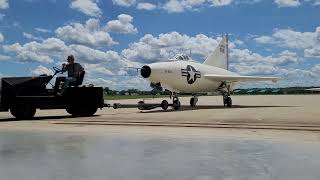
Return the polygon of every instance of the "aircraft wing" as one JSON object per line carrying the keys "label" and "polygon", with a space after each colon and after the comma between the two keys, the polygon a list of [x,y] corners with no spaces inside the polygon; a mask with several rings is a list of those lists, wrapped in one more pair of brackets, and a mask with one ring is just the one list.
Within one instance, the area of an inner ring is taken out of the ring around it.
{"label": "aircraft wing", "polygon": [[249,76],[231,75],[225,75],[209,74],[205,74],[204,77],[209,79],[213,81],[222,81],[233,82],[256,81],[269,81],[276,82],[281,78],[275,77],[269,77],[253,76]]}

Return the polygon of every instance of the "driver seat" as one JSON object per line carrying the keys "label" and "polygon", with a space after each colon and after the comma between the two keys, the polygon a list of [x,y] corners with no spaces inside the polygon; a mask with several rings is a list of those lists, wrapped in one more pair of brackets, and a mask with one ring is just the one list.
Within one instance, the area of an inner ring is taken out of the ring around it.
{"label": "driver seat", "polygon": [[76,81],[72,82],[69,83],[69,86],[72,86],[77,87],[82,85],[85,73],[85,71],[81,71],[80,73],[79,71],[79,76]]}

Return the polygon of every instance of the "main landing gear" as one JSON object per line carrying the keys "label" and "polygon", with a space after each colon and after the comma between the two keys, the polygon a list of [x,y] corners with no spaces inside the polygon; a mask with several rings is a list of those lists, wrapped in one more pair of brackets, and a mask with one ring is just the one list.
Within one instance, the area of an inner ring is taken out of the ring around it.
{"label": "main landing gear", "polygon": [[231,86],[226,83],[227,82],[222,82],[220,86],[219,85],[219,90],[218,90],[223,96],[223,101],[224,107],[232,107],[232,100],[230,96],[230,92]]}
{"label": "main landing gear", "polygon": [[198,97],[194,95],[194,96],[191,97],[190,101],[190,105],[191,107],[195,107],[198,101]]}
{"label": "main landing gear", "polygon": [[230,96],[228,95],[223,95],[223,101],[224,107],[232,107],[232,100]]}

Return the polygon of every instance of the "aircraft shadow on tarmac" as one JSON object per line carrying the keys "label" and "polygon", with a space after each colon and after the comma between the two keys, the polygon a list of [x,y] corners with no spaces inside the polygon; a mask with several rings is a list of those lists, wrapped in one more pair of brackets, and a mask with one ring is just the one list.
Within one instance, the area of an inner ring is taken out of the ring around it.
{"label": "aircraft shadow on tarmac", "polygon": [[[195,110],[218,109],[232,109],[249,108],[275,108],[292,107],[297,107],[295,106],[255,106],[237,105],[233,105],[232,108],[228,108],[223,106],[215,105],[199,105],[195,107],[185,106],[181,106],[180,110],[177,111],[191,111]],[[167,112],[175,112],[175,110],[168,108],[168,110],[157,109],[155,110],[145,111],[141,111],[141,113],[150,113]]]}
{"label": "aircraft shadow on tarmac", "polygon": [[[34,117],[33,119],[23,120],[16,119],[14,118],[10,118],[0,119],[0,122],[19,121],[33,121],[50,120],[58,120],[62,119],[60,120],[70,119],[83,118],[87,118],[85,117],[77,117],[70,115],[62,115],[60,116],[46,116]],[[100,115],[93,115],[95,116],[91,116],[91,118],[93,117],[97,117]]]}

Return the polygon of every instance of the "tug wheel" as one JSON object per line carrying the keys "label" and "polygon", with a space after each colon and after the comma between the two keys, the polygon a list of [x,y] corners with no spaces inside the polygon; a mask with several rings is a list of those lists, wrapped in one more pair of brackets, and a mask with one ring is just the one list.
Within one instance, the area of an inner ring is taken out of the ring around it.
{"label": "tug wheel", "polygon": [[67,106],[66,111],[73,116],[82,117],[84,117],[93,116],[96,112],[98,108],[95,106],[90,105],[82,106],[81,106],[72,105],[68,107]]}
{"label": "tug wheel", "polygon": [[22,103],[20,104],[13,106],[15,107],[10,108],[10,111],[12,115],[16,118],[21,120],[26,119],[32,119],[34,116],[36,112],[36,108],[31,106],[31,105],[26,104]]}

